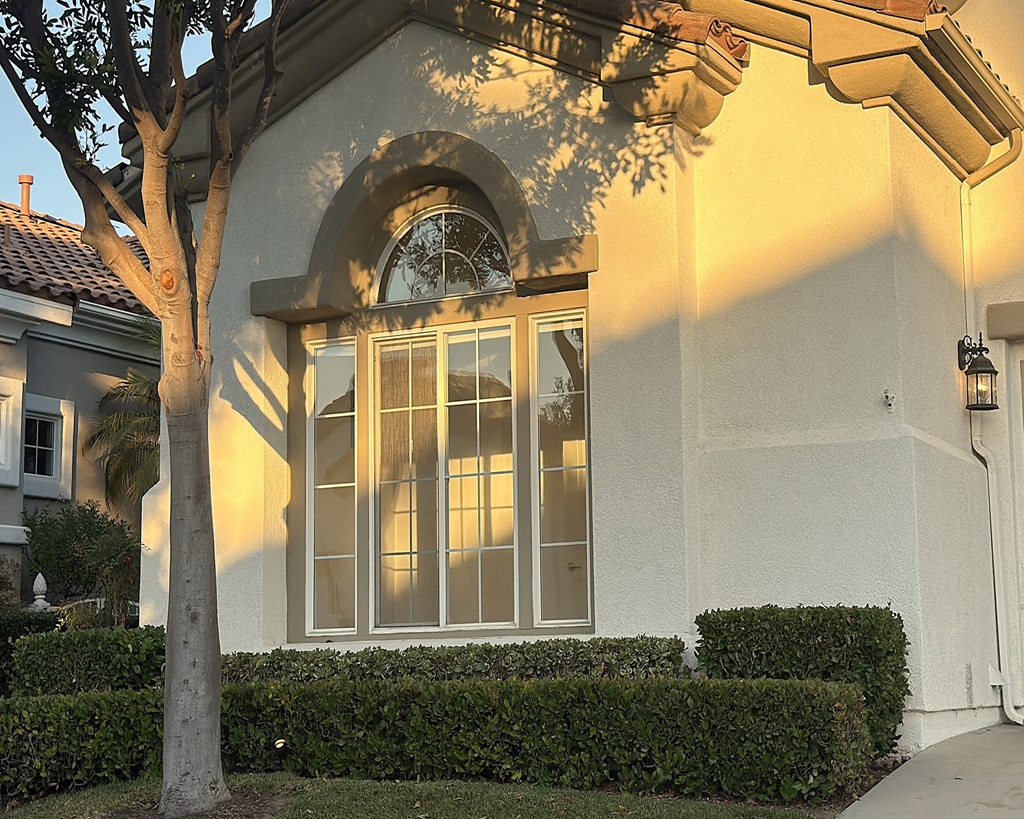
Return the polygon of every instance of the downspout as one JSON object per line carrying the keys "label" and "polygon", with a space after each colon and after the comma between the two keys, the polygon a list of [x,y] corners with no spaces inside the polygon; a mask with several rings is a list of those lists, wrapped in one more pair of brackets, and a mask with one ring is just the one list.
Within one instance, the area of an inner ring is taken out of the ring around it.
{"label": "downspout", "polygon": [[[972,450],[986,470],[990,528],[990,543],[993,572],[993,586],[996,622],[998,680],[1003,713],[1010,722],[1024,725],[1024,715],[1016,709],[1009,649],[1007,643],[1007,593],[1001,546],[1002,542],[996,476],[992,467],[993,457],[983,443],[980,419],[976,422],[973,411],[970,416]],[[973,235],[971,219],[971,193],[973,189],[1016,160],[1021,154],[1024,147],[1021,128],[1016,128],[1009,134],[1010,147],[1004,154],[966,178],[961,185],[960,193],[962,240],[962,255],[965,295],[965,321],[967,334],[974,337],[976,309],[973,252]]]}

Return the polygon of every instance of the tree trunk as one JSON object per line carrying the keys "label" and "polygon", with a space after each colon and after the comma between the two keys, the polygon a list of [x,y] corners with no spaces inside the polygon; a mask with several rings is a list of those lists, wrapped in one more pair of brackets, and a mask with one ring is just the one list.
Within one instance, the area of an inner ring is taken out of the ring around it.
{"label": "tree trunk", "polygon": [[[169,610],[167,615],[163,755],[164,775],[160,811],[169,817],[180,817],[206,810],[230,796],[223,779],[220,754],[220,701],[221,659],[217,605],[217,584],[213,530],[209,456],[209,373],[201,360],[167,367],[159,389],[166,412],[170,459],[170,535]],[[165,340],[165,356],[171,351]]]}

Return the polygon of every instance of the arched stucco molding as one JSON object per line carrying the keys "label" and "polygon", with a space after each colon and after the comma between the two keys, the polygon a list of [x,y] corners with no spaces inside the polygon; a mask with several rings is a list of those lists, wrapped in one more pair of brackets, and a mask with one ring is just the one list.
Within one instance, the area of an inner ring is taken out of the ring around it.
{"label": "arched stucco molding", "polygon": [[862,104],[866,108],[887,106],[909,126],[961,180],[985,166],[993,152],[992,148],[1008,139],[1011,132],[1024,126],[1024,111],[943,8],[962,6],[931,0],[684,0],[683,7],[730,21],[738,33],[753,42],[805,57],[825,79],[831,94],[839,100]]}
{"label": "arched stucco molding", "polygon": [[524,192],[510,170],[494,153],[465,137],[452,133],[432,131],[411,134],[387,143],[362,161],[345,180],[327,209],[314,243],[306,274],[251,283],[251,313],[293,323],[310,322],[348,315],[373,306],[372,285],[381,253],[398,226],[418,209],[441,201],[469,205],[491,220],[508,247],[515,284],[524,291],[547,291],[580,286],[598,266],[598,241],[594,234],[542,241]]}

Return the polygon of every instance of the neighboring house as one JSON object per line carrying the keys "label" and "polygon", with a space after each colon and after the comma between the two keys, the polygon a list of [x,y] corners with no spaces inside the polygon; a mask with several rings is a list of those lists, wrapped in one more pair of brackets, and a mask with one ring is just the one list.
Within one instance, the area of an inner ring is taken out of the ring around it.
{"label": "neighboring house", "polygon": [[95,499],[104,504],[103,467],[81,453],[82,443],[89,434],[99,398],[132,367],[158,376],[159,364],[145,344],[137,339],[138,325],[149,313],[80,239],[82,227],[31,210],[29,196],[30,176],[23,176],[21,205],[0,201],[0,554],[19,563],[25,538],[21,511],[55,501]]}
{"label": "neighboring house", "polygon": [[[591,635],[680,634],[695,642],[694,616],[708,608],[766,604],[890,604],[902,615],[911,643],[911,688],[902,742],[911,750],[1016,713],[1024,698],[1020,540],[1024,531],[1024,230],[1024,163],[1021,152],[1024,10],[1016,0],[938,3],[927,0],[432,1],[416,0],[295,1],[280,36],[281,84],[269,126],[236,176],[219,281],[214,295],[213,478],[223,647],[228,651],[331,644],[334,648]],[[162,623],[166,606],[166,482],[146,498],[142,618]],[[956,342],[983,332],[999,374],[999,410],[968,413]],[[179,154],[201,212],[206,173],[208,66],[199,70]],[[237,91],[239,118],[258,81]],[[138,140],[124,145],[138,164]],[[137,173],[122,188],[137,195]]]}

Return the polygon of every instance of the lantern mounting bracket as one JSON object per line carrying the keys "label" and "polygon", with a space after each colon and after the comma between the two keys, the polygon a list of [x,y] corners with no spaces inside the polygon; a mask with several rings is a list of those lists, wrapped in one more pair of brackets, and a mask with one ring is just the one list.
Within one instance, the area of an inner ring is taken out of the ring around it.
{"label": "lantern mounting bracket", "polygon": [[984,355],[990,352],[989,348],[983,344],[983,336],[979,332],[979,339],[976,344],[970,335],[965,335],[964,338],[958,341],[958,366],[961,371],[965,370],[974,359],[981,355]]}

